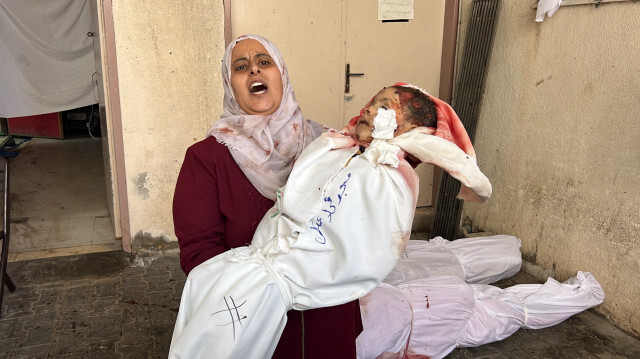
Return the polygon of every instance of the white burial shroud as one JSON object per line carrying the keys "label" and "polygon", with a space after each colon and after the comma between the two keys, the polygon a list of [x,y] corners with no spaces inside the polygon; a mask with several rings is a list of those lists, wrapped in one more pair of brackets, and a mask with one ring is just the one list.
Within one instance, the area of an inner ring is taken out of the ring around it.
{"label": "white burial shroud", "polygon": [[[250,246],[233,249],[206,261],[191,271],[185,284],[169,354],[169,358],[267,358],[272,355],[286,322],[286,312],[291,309],[301,310],[338,305],[360,298],[375,288],[387,276],[403,253],[411,231],[418,189],[418,176],[403,158],[401,149],[410,144],[412,154],[424,161],[440,166],[457,178],[481,200],[490,197],[491,189],[489,181],[479,170],[473,157],[468,156],[454,144],[430,134],[428,129],[415,129],[388,141],[379,141],[389,153],[380,153],[372,160],[357,153],[359,148],[351,138],[333,133],[325,133],[306,148],[297,161],[286,185],[279,190],[275,206],[268,211],[258,227]],[[397,167],[385,164],[389,159],[397,161]]]}
{"label": "white burial shroud", "polygon": [[522,264],[520,249],[521,242],[518,238],[508,235],[494,235],[485,237],[463,238],[452,241],[437,237],[428,241],[420,240],[410,240],[401,259],[390,273],[383,281],[390,284],[400,284],[410,280],[427,278],[446,275],[454,275],[469,283],[477,283],[490,284],[511,277],[519,272]]}
{"label": "white burial shroud", "polygon": [[402,357],[406,355],[425,355],[433,359],[443,358],[457,347],[473,347],[505,339],[521,328],[540,329],[555,325],[571,316],[601,303],[604,298],[604,291],[590,272],[578,272],[577,276],[561,283],[550,277],[545,284],[522,284],[503,289],[485,284],[470,284],[466,283],[490,283],[510,277],[520,269],[521,259],[519,250],[520,241],[512,236],[499,235],[490,237],[470,238],[448,241],[438,237],[428,241],[409,241],[405,254],[383,283],[360,300],[364,330],[357,339],[357,355],[358,359]]}

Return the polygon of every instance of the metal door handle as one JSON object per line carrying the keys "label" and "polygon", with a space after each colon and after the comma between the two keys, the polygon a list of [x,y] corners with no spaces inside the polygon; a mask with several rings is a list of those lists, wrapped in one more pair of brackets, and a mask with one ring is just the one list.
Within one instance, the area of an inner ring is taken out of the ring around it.
{"label": "metal door handle", "polygon": [[345,93],[349,93],[350,87],[350,77],[353,76],[364,76],[364,73],[351,73],[350,70],[350,65],[348,62],[346,65],[345,88]]}

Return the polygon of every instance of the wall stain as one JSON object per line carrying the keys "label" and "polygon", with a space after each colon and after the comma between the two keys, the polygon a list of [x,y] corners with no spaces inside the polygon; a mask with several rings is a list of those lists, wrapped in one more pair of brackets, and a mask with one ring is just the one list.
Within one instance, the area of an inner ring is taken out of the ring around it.
{"label": "wall stain", "polygon": [[148,199],[150,196],[150,192],[148,188],[146,187],[148,175],[147,171],[143,173],[140,173],[134,180],[138,194],[141,195],[144,199]]}
{"label": "wall stain", "polygon": [[164,250],[175,249],[179,248],[178,246],[178,242],[170,240],[166,235],[154,236],[148,232],[138,231],[132,240],[132,251],[137,252],[143,250]]}

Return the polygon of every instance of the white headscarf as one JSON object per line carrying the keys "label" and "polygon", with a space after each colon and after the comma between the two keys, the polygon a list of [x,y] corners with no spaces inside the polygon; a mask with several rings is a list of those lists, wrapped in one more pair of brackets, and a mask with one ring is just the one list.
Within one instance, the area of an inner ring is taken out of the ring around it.
{"label": "white headscarf", "polygon": [[[276,189],[284,185],[291,171],[294,162],[306,146],[322,133],[322,126],[304,119],[295,97],[289,80],[286,66],[279,51],[269,40],[257,35],[243,35],[232,41],[225,50],[222,66],[225,96],[221,118],[209,130],[206,136],[212,136],[228,147],[233,158],[256,189],[265,197],[275,200]],[[272,115],[250,115],[241,109],[236,100],[231,85],[231,62],[232,50],[239,41],[253,39],[261,43],[275,62],[280,72],[283,86],[283,96],[279,107]]]}

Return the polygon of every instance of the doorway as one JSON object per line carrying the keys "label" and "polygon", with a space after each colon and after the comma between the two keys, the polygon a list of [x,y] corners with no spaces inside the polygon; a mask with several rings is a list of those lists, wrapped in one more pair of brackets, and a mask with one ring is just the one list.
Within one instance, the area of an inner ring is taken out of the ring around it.
{"label": "doorway", "polygon": [[98,121],[97,105],[60,112],[63,139],[53,138],[18,136],[11,136],[11,143],[6,144],[3,154],[9,157],[11,186],[11,234],[9,260],[14,261],[93,252],[118,250],[122,248],[121,241],[116,239],[107,203],[101,136]]}
{"label": "doorway", "polygon": [[[78,17],[68,16],[64,18],[80,25],[82,35],[93,39],[93,52],[82,52],[90,55],[90,61],[95,59],[95,73],[92,62],[83,61],[82,64],[91,64],[91,71],[75,71],[89,87],[88,96],[92,98],[82,105],[95,99],[96,103],[85,108],[65,109],[66,101],[53,110],[66,109],[58,113],[65,123],[64,134],[57,139],[34,137],[18,148],[20,154],[14,159],[10,172],[12,180],[12,220],[11,257],[15,260],[105,250],[122,250],[124,246],[122,241],[117,239],[122,237],[119,218],[120,211],[116,202],[112,166],[111,126],[107,123],[102,86],[102,58],[100,52],[100,35],[104,30],[96,15],[103,5],[96,0],[87,0],[76,4]],[[27,134],[23,134],[17,141],[25,140]],[[68,27],[58,25],[55,29]],[[22,22],[27,28],[29,22]],[[66,42],[59,47],[66,48]]]}
{"label": "doorway", "polygon": [[[333,0],[329,1],[299,0],[294,7],[289,0],[275,0],[267,2],[258,2],[247,0],[232,0],[230,8],[231,38],[250,33],[262,35],[272,41],[282,53],[288,68],[289,76],[299,104],[305,117],[335,128],[342,128],[351,117],[355,116],[370,98],[382,88],[398,82],[411,83],[424,89],[435,97],[439,96],[443,36],[445,16],[445,0],[425,1],[414,1],[413,18],[390,22],[378,20],[378,2],[367,0]],[[434,199],[433,165],[421,164],[417,169],[421,181],[418,207],[431,207]],[[347,64],[352,72],[364,75],[350,78],[351,84],[348,93],[345,88]]]}

